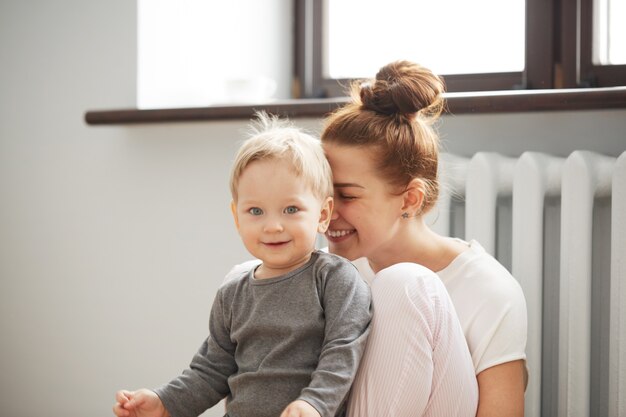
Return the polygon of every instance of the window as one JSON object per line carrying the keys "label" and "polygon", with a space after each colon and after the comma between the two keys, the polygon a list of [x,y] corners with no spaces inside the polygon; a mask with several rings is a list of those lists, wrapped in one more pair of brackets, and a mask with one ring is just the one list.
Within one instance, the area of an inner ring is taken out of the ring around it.
{"label": "window", "polygon": [[[400,57],[423,64],[440,74],[522,72],[524,67],[525,0],[475,0],[470,2],[465,0],[414,1],[398,0],[385,0],[384,7],[379,0],[332,0],[324,2],[323,17],[323,74],[325,78],[339,79],[372,76],[383,63],[390,62]],[[442,20],[438,16],[445,17],[445,26]]]}
{"label": "window", "polygon": [[461,0],[443,0],[436,2],[421,0],[387,0],[383,1],[361,0],[296,0],[297,37],[296,76],[300,97],[343,96],[346,83],[351,79],[373,76],[380,66],[395,59],[409,59],[423,64],[445,77],[448,91],[498,90],[626,85],[626,2],[622,0],[580,0],[581,5],[563,0],[514,0],[503,2],[488,0],[467,1]]}
{"label": "window", "polygon": [[[578,34],[580,42],[580,68],[578,74],[578,84],[584,86],[605,86],[626,85],[626,2],[622,0],[580,0],[580,33]],[[569,44],[569,48],[576,50],[575,46]],[[566,7],[574,8],[568,2]],[[574,30],[570,30],[570,34],[576,33]],[[574,11],[568,13],[574,15]]]}
{"label": "window", "polygon": [[138,0],[138,49],[137,100],[138,108],[194,107],[245,101],[264,101],[276,97],[289,97],[290,81],[293,72],[291,54],[293,40],[287,34],[291,32],[293,11],[286,0],[235,0],[224,2],[201,0]]}
{"label": "window", "polygon": [[445,77],[447,91],[468,91],[565,88],[626,85],[626,0],[473,0],[263,0],[234,0],[227,2],[200,0],[138,0],[138,108],[199,107],[210,105],[265,102],[276,98],[335,97],[345,95],[344,87],[350,79],[373,76],[380,66],[395,59],[408,59],[422,63]]}
{"label": "window", "polygon": [[597,0],[594,6],[593,44],[597,46],[593,56],[593,63],[597,65],[615,65],[626,64],[626,1],[620,0]]}

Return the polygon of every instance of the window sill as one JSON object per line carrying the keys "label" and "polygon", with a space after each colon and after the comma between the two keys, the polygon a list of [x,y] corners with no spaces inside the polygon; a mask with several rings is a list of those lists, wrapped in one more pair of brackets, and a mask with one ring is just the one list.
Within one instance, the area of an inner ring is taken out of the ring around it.
{"label": "window sill", "polygon": [[[534,90],[526,90],[458,93],[445,93],[448,115],[518,112],[561,111],[626,108],[626,87],[611,87],[609,88]],[[264,110],[270,113],[294,118],[323,117],[335,109],[347,103],[348,99],[345,97],[328,99],[299,99],[275,101],[263,104],[250,104],[168,109],[126,109],[86,111],[85,120],[88,125],[110,125],[167,122],[212,121],[221,120],[250,119],[256,110]]]}

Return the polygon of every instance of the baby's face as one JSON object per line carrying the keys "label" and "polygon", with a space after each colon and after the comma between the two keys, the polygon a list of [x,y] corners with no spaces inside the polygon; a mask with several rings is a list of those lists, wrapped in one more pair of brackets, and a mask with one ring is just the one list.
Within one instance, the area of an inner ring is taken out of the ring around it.
{"label": "baby's face", "polygon": [[256,271],[255,278],[268,278],[278,276],[300,267],[308,261],[314,248],[318,229],[330,216],[330,199],[322,201],[314,194],[306,181],[295,175],[288,160],[269,159],[252,162],[240,175],[238,187],[238,200],[233,206],[233,211],[240,235],[248,251],[264,263]]}

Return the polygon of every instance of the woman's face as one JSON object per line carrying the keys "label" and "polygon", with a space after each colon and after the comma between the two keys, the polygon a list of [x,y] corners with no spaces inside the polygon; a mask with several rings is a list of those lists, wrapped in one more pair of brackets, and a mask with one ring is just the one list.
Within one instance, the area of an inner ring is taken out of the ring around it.
{"label": "woman's face", "polygon": [[324,143],[324,149],[332,169],[334,186],[335,207],[329,228],[325,235],[329,243],[329,251],[351,260],[366,256],[371,260],[384,256],[394,246],[393,236],[397,231],[401,221],[403,197],[392,194],[393,190],[386,180],[379,176],[372,158],[373,150],[369,148]]}

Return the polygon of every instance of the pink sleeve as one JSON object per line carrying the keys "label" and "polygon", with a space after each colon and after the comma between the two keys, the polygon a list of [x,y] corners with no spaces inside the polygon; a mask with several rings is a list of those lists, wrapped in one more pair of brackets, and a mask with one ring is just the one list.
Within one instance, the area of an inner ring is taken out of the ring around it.
{"label": "pink sleeve", "polygon": [[451,301],[442,283],[433,272],[417,264],[401,263],[380,271],[372,282],[371,287],[374,314],[367,346],[349,398],[348,417],[375,416],[379,417],[428,416],[475,416],[478,397],[477,384],[471,359],[463,333]]}

